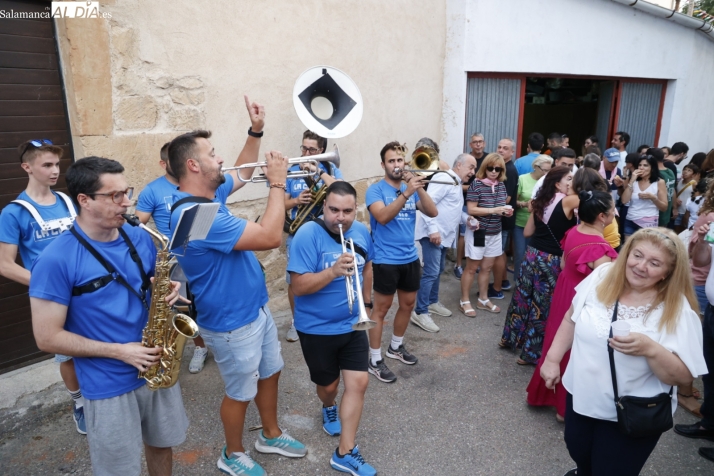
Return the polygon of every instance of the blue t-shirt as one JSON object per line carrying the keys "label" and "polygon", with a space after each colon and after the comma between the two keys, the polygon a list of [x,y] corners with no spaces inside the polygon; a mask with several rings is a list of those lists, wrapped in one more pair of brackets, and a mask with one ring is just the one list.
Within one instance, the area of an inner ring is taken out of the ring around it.
{"label": "blue t-shirt", "polygon": [[[296,198],[305,190],[310,189],[304,179],[305,178],[294,178],[292,179],[287,179],[286,184],[287,193],[289,193],[291,198]],[[331,164],[330,168],[331,170],[326,169],[322,163],[318,162],[320,168],[328,173],[334,173],[334,178],[342,180],[343,178],[342,172],[338,168]],[[297,211],[297,207],[293,207],[290,211],[291,220],[295,218]],[[290,167],[289,171],[297,171],[301,170],[297,164]],[[317,184],[322,185],[324,181],[320,180]]]}
{"label": "blue t-shirt", "polygon": [[[24,267],[29,270],[34,262],[43,250],[56,238],[62,233],[58,230],[43,231],[28,210],[19,204],[9,203],[2,211],[0,215],[0,242],[17,245]],[[61,218],[69,217],[70,213],[64,200],[54,192],[52,192],[55,197],[55,205],[41,205],[32,200],[24,190],[17,198],[28,202],[36,208],[40,216],[46,221]]]}
{"label": "blue t-shirt", "polygon": [[[309,295],[295,296],[295,306],[294,323],[297,330],[304,333],[322,335],[336,335],[352,332],[352,325],[359,319],[359,310],[356,298],[351,313],[349,310],[344,277],[339,277],[317,292]],[[342,246],[329,236],[321,226],[314,222],[309,222],[302,226],[295,235],[291,245],[290,256],[287,270],[298,274],[318,273],[332,266],[342,253]],[[374,259],[374,247],[367,227],[356,220],[344,235],[346,240],[352,239],[367,252],[367,262]],[[357,261],[361,284],[365,259],[357,252]]]}
{"label": "blue t-shirt", "polygon": [[[259,309],[269,301],[264,275],[257,259],[252,251],[232,250],[247,226],[247,221],[232,215],[225,204],[233,185],[233,177],[226,174],[226,186],[218,187],[213,202],[221,204],[206,239],[189,242],[184,255],[176,257],[190,284],[197,311],[197,322],[199,326],[214,332],[229,332],[257,320]],[[171,229],[174,229],[184,208],[194,206],[196,203],[187,203],[178,207],[171,216]],[[174,194],[174,202],[191,195],[178,191]]]}
{"label": "blue t-shirt", "polygon": [[177,186],[168,181],[164,175],[148,184],[140,193],[136,207],[136,210],[141,212],[150,213],[154,220],[156,227],[160,233],[168,237],[172,236],[171,235],[169,224],[171,207],[174,203],[173,196],[177,190]]}
{"label": "blue t-shirt", "polygon": [[[92,340],[110,343],[142,342],[142,329],[147,325],[148,312],[139,298],[116,280],[93,292],[74,297],[71,290],[107,275],[107,271],[71,233],[67,232],[55,239],[35,262],[31,271],[29,296],[58,303],[68,307],[64,329]],[[75,367],[83,396],[91,400],[111,398],[134,390],[145,384],[145,379],[138,379],[138,369],[119,360],[101,357],[74,357]],[[98,242],[88,238],[76,222],[74,227],[127,281],[138,293],[143,285],[138,265],[131,259],[128,246],[122,237],[110,242]],[[156,248],[149,234],[126,223],[123,227],[138,252],[147,275],[153,276],[156,257]]]}
{"label": "blue t-shirt", "polygon": [[534,170],[532,163],[541,152],[532,152],[518,159],[513,163],[518,171],[518,176],[533,172]]}
{"label": "blue t-shirt", "polygon": [[[418,194],[414,193],[407,201],[398,215],[385,225],[380,225],[370,212],[370,225],[375,248],[375,255],[374,264],[403,264],[410,263],[418,258],[414,240],[414,234],[416,219],[416,205],[419,200]],[[366,194],[366,205],[368,209],[373,203],[381,202],[386,206],[390,205],[402,193],[408,188],[403,182],[399,190],[391,186],[384,179],[368,187]]]}

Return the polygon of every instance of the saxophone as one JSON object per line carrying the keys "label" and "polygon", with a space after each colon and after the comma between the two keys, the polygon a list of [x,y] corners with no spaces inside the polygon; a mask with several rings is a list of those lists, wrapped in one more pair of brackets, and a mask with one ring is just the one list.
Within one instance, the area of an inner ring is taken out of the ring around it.
{"label": "saxophone", "polygon": [[160,248],[157,252],[154,280],[152,285],[151,302],[147,324],[142,333],[142,345],[146,347],[153,347],[158,346],[163,349],[160,361],[154,366],[144,371],[139,372],[138,378],[144,378],[150,390],[154,390],[171,387],[177,383],[181,364],[182,355],[187,338],[196,338],[199,334],[198,327],[192,318],[184,314],[175,314],[164,298],[172,292],[172,287],[170,279],[170,266],[171,254],[168,249],[169,241],[167,237],[147,227],[135,215],[125,214],[123,216],[130,225],[139,227],[148,233],[160,243]]}

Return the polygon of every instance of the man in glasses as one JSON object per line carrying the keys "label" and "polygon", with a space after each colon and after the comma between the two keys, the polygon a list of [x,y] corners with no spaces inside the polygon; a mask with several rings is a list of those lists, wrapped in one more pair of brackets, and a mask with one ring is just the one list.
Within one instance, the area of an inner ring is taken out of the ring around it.
{"label": "man in glasses", "polygon": [[[333,164],[326,161],[318,162],[317,168],[311,163],[296,164],[290,168],[290,171],[309,170],[316,172],[316,181],[309,177],[288,179],[286,183],[285,206],[291,220],[295,219],[300,207],[310,204],[313,200],[313,195],[320,187],[331,185],[334,181],[343,179],[342,172]],[[314,156],[325,152],[328,140],[307,129],[303,134],[302,143],[300,147],[302,157]],[[291,311],[294,316],[294,295],[291,283],[290,273],[286,271],[286,282],[288,286],[288,294]],[[287,333],[286,341],[293,342],[300,340],[293,321]],[[286,240],[286,261],[290,260],[290,248],[293,238],[293,234],[288,233]],[[323,210],[320,202],[305,222],[313,220]]]}
{"label": "man in glasses", "polygon": [[[563,165],[569,167],[573,175],[579,168],[575,165],[576,152],[572,149],[568,148],[560,148],[553,152],[552,158],[554,159],[553,167],[561,166]],[[532,198],[536,197],[543,184],[545,175],[538,180],[533,188],[533,193]]]}
{"label": "man in glasses", "polygon": [[[142,223],[146,224],[153,217],[157,230],[166,237],[171,237],[171,232],[169,226],[171,205],[173,205],[173,195],[178,187],[178,181],[171,170],[168,155],[169,141],[161,147],[159,164],[165,171],[164,175],[151,182],[144,188],[139,196],[136,208],[136,214]],[[250,161],[259,148],[264,124],[264,109],[262,105],[250,101],[247,94],[244,99],[251,123],[250,131],[245,146],[233,166],[239,166]],[[195,345],[194,352],[189,364],[189,372],[198,373],[203,369],[208,352],[202,337],[198,336],[194,340]],[[238,179],[238,170],[227,171],[234,178],[232,187],[227,191],[228,195],[233,193],[246,184]],[[221,186],[226,187],[227,182]]]}
{"label": "man in glasses", "polygon": [[[52,241],[69,228],[76,216],[75,207],[67,195],[50,189],[57,184],[60,173],[59,164],[64,151],[47,139],[26,141],[18,147],[21,166],[28,175],[28,186],[16,199],[4,208],[0,217],[0,274],[14,281],[27,286],[30,282],[32,265],[39,255]],[[69,356],[57,354],[54,360],[59,363],[60,373],[67,389],[73,400],[73,417],[78,433],[86,434],[82,393],[78,382],[73,360]],[[22,259],[23,267],[15,262],[18,250]]]}
{"label": "man in glasses", "polygon": [[[127,183],[121,163],[106,158],[88,157],[72,163],[66,174],[67,187],[80,212],[71,230],[57,237],[34,263],[30,285],[30,296],[35,338],[41,350],[73,355],[85,402],[89,450],[94,474],[140,474],[142,467],[142,442],[150,474],[170,475],[172,465],[172,447],[184,442],[188,423],[182,401],[180,385],[154,391],[148,389],[145,380],[136,375],[158,364],[162,354],[162,347],[146,347],[142,345],[142,331],[147,322],[151,297],[149,290],[156,263],[156,248],[150,235],[141,229],[126,224],[123,216],[132,202],[133,190]],[[172,283],[171,293],[164,297],[170,306],[178,297],[179,283]]]}

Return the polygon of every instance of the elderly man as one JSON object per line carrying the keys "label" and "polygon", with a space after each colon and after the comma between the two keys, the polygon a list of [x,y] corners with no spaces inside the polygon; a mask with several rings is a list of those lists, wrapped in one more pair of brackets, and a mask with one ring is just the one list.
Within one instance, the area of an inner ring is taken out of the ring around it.
{"label": "elderly man", "polygon": [[436,332],[440,329],[433,321],[429,312],[447,317],[453,313],[439,302],[439,276],[444,271],[446,250],[453,246],[457,238],[456,229],[460,221],[464,201],[461,185],[475,175],[476,161],[474,157],[468,154],[460,154],[453,163],[452,169],[436,175],[436,179],[441,181],[439,175],[447,174],[453,177],[459,186],[431,182],[427,190],[439,213],[436,217],[431,218],[418,211],[415,239],[421,243],[423,259],[423,270],[415,310],[411,315],[410,321],[428,332]]}

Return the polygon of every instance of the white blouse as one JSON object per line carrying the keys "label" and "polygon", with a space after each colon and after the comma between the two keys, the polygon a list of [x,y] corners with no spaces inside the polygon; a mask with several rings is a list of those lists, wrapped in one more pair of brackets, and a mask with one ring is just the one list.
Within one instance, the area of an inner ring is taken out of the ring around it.
{"label": "white blouse", "polygon": [[[574,310],[572,319],[575,323],[575,334],[569,362],[562,380],[564,386],[573,396],[573,408],[578,414],[603,420],[617,421],[609,362],[607,341],[613,311],[613,307],[608,308],[597,299],[596,288],[611,268],[612,262],[600,266],[576,287],[576,295],[572,303]],[[677,354],[694,377],[708,373],[702,351],[703,341],[701,321],[685,300],[674,335],[657,329],[662,315],[663,305],[650,310],[649,306],[636,308],[618,305],[618,320],[627,319],[632,331],[644,334],[667,349]],[[614,356],[619,395],[648,397],[669,392],[670,386],[661,382],[651,370],[645,357],[627,355],[614,350]],[[672,413],[677,409],[677,391],[675,387],[672,398]]]}

